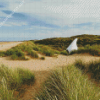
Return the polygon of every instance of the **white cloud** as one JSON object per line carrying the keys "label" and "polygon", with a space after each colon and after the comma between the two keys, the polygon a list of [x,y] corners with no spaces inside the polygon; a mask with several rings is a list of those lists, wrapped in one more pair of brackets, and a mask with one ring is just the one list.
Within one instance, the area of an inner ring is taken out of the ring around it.
{"label": "white cloud", "polygon": [[5,26],[10,26],[8,27],[13,26],[20,26],[27,25],[27,23],[23,22],[18,23],[16,22],[8,22],[2,25]]}
{"label": "white cloud", "polygon": [[[58,19],[60,21],[54,21],[53,19],[52,23],[57,24],[61,25],[60,24],[62,23],[63,25],[80,23],[87,22],[96,22],[94,21],[98,22],[99,21],[100,23],[100,1],[98,0],[65,0],[67,1],[63,0],[51,0],[53,1],[49,0],[45,1],[45,0],[36,1],[36,0],[35,1],[29,0],[25,0],[24,1],[23,5],[15,12],[23,12],[31,15],[32,16],[36,15],[41,16],[45,18],[46,17],[48,18],[49,17]],[[9,6],[9,10],[13,10],[17,7],[19,6],[19,5],[23,0],[19,1],[21,0],[14,0],[16,1],[9,0]],[[8,1],[8,0],[4,0],[7,1]]]}

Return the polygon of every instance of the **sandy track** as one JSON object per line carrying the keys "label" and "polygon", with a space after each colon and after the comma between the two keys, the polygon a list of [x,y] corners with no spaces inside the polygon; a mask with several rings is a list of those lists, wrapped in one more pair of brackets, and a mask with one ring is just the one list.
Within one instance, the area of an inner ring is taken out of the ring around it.
{"label": "sandy track", "polygon": [[73,63],[77,60],[81,60],[80,59],[84,62],[86,63],[90,61],[100,60],[100,57],[96,57],[92,56],[85,54],[87,55],[72,55],[70,56],[58,55],[58,57],[45,57],[45,60],[33,59],[26,61],[20,61],[16,60],[18,61],[8,60],[10,59],[5,57],[1,58],[0,59],[0,64],[8,65],[8,67],[13,68],[19,68],[17,67],[23,68],[30,69],[28,70],[34,71],[36,79],[35,83],[34,85],[27,88],[26,87],[26,91],[22,99],[21,97],[21,100],[33,100],[32,96],[33,98],[35,95],[39,90],[41,86],[41,85],[46,79],[49,75],[49,72],[54,69],[59,68],[59,67],[68,65]]}
{"label": "sandy track", "polygon": [[0,51],[3,51],[1,50],[5,51],[23,42],[0,42]]}
{"label": "sandy track", "polygon": [[73,63],[77,60],[81,60],[80,59],[84,62],[88,62],[94,60],[92,61],[97,60],[99,60],[100,58],[100,57],[96,57],[88,55],[72,55],[70,56],[58,55],[58,57],[45,57],[45,60],[35,59],[31,59],[27,61],[12,60],[8,60],[10,59],[7,57],[1,57],[0,60],[0,64],[3,64],[8,66],[12,68],[18,68],[16,67],[24,68],[34,71],[48,71],[52,69],[59,68],[57,67],[68,65]]}
{"label": "sandy track", "polygon": [[[58,55],[58,57],[45,57],[45,60],[35,59],[31,59],[27,61],[23,61],[15,60],[17,61],[13,60],[10,60],[9,57],[1,57],[0,60],[0,64],[2,64],[6,65],[11,68],[19,68],[17,67],[23,68],[30,69],[28,70],[34,71],[34,72],[36,79],[35,84],[32,86],[26,88],[26,91],[22,99],[21,97],[21,100],[33,100],[32,96],[33,97],[34,97],[36,93],[40,90],[41,84],[46,80],[50,73],[49,72],[54,69],[58,68],[62,66],[67,66],[65,65],[73,64],[76,60],[80,60],[80,59],[84,62],[86,63],[90,61],[100,60],[100,57],[95,57],[90,55],[84,54],[76,54],[74,55],[66,56],[62,55]],[[23,42],[14,42],[16,43],[12,42],[14,43],[8,43],[0,44],[0,46],[2,45],[4,46],[0,48],[0,50],[6,50],[19,44]]]}

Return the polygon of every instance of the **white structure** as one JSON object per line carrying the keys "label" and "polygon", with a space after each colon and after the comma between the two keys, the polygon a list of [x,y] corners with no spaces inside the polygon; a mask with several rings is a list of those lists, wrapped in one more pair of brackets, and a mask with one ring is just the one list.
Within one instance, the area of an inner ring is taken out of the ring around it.
{"label": "white structure", "polygon": [[79,39],[75,38],[71,44],[70,44],[66,50],[70,51],[69,52],[69,53],[74,50],[78,50],[77,44],[77,40]]}

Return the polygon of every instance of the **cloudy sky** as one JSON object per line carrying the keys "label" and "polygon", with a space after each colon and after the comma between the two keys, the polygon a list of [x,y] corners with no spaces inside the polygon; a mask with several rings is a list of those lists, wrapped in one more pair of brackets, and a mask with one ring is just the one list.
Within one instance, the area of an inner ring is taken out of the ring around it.
{"label": "cloudy sky", "polygon": [[1,1],[0,2],[0,41],[26,40],[35,39],[41,39],[53,37],[67,37],[75,35],[85,34],[89,34],[100,35],[100,0],[3,0]]}

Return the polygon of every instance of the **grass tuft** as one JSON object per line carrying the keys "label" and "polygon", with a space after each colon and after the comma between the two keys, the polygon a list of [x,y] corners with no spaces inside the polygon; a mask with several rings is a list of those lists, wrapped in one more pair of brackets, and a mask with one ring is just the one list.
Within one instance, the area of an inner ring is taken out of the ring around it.
{"label": "grass tuft", "polygon": [[46,82],[44,83],[43,88],[40,92],[36,97],[35,100],[99,100],[100,96],[99,92],[100,90],[99,88],[95,86],[92,82],[88,80],[88,77],[84,74],[77,68],[75,67],[77,66],[74,65],[70,66],[64,67],[58,70],[53,72]]}
{"label": "grass tuft", "polygon": [[13,97],[13,92],[14,90],[18,90],[18,87],[19,89],[22,85],[26,84],[29,85],[34,83],[35,79],[34,74],[28,70],[19,68],[14,70],[7,67],[3,65],[1,66],[0,67],[0,98],[3,100],[18,100]]}

